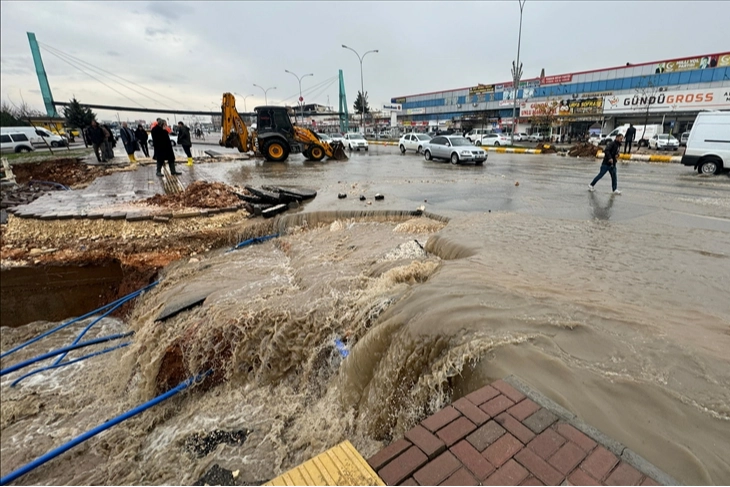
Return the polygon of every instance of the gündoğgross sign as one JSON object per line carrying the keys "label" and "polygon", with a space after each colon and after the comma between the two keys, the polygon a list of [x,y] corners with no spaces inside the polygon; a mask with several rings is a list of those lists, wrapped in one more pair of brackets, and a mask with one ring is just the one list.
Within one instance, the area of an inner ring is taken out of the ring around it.
{"label": "g\u00fcndo\u011fgross sign", "polygon": [[603,114],[616,114],[638,112],[646,112],[648,106],[650,113],[682,112],[682,111],[730,109],[730,88],[715,88],[713,89],[705,89],[678,91],[670,91],[658,92],[652,95],[633,95],[629,94],[609,96],[604,98]]}

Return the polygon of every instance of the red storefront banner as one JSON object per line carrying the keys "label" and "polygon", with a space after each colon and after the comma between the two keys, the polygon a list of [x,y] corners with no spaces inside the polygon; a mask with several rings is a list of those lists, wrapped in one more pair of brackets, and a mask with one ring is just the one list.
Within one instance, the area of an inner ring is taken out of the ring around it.
{"label": "red storefront banner", "polygon": [[562,75],[554,76],[549,76],[541,79],[541,85],[547,85],[554,84],[567,83],[572,80],[572,74],[566,74]]}

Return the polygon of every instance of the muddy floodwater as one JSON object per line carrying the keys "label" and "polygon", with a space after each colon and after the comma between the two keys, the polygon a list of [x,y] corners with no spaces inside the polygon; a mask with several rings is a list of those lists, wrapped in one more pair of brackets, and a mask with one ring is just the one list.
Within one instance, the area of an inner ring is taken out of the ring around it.
{"label": "muddy floodwater", "polygon": [[[593,194],[586,187],[599,168],[599,161],[546,156],[491,154],[484,167],[454,166],[398,153],[392,148],[372,147],[368,153],[354,154],[348,162],[305,163],[295,156],[283,165],[249,161],[196,166],[208,178],[239,185],[295,185],[317,189],[318,197],[276,223],[279,238],[229,253],[222,249],[168,266],[155,289],[142,297],[127,321],[108,319],[90,331],[89,338],[129,330],[136,331],[130,346],[71,366],[37,374],[10,388],[19,372],[1,377],[0,469],[3,476],[79,434],[151,398],[199,371],[214,370],[206,382],[92,439],[19,479],[18,484],[192,484],[214,464],[239,472],[239,483],[264,482],[347,438],[367,458],[426,415],[493,380],[513,374],[603,432],[627,446],[685,484],[729,484],[730,475],[730,177],[703,177],[678,164],[621,163],[618,167],[620,196],[610,196],[610,179],[601,180]],[[2,360],[3,367],[71,342],[83,322]],[[40,322],[2,330],[2,351],[53,326]],[[190,448],[191,437],[228,431],[238,442],[221,442],[202,452]],[[204,300],[201,304],[161,322],[157,320],[164,309]],[[342,339],[350,353],[344,359],[334,342]],[[423,204],[427,213],[417,218],[408,213]]]}

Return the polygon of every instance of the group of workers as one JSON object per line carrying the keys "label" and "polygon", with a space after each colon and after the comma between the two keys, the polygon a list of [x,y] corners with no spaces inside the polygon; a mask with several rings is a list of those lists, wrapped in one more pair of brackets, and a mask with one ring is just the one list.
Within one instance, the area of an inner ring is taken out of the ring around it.
{"label": "group of workers", "polygon": [[[164,119],[158,118],[151,126],[150,134],[154,153],[153,157],[157,162],[157,176],[161,178],[164,162],[168,163],[172,175],[182,174],[175,170],[175,157],[170,136],[172,130]],[[115,138],[110,128],[105,125],[100,125],[94,119],[86,131],[87,140],[92,144],[98,162],[108,162],[114,157],[113,150],[115,143]],[[131,163],[136,163],[135,152],[140,149],[146,157],[149,156],[147,131],[139,124],[134,131],[123,121],[119,136]],[[187,164],[192,167],[193,161],[191,150],[192,142],[189,128],[181,120],[178,124],[177,134],[178,138],[177,143],[182,147],[187,157]]]}

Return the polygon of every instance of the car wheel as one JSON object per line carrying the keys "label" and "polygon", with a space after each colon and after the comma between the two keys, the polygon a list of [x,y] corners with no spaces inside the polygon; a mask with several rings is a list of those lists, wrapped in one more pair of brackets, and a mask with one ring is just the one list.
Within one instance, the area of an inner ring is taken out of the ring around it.
{"label": "car wheel", "polygon": [[405,147],[402,145],[400,145],[399,148],[401,153],[404,154],[406,151]]}
{"label": "car wheel", "polygon": [[450,160],[451,164],[455,164],[454,165],[458,164],[459,160],[458,154],[454,153],[451,156]]}
{"label": "car wheel", "polygon": [[289,147],[281,141],[277,140],[271,140],[265,144],[263,153],[267,161],[274,162],[280,162],[286,160],[289,154]]}
{"label": "car wheel", "polygon": [[171,144],[174,148],[177,144],[176,142],[171,140]]}
{"label": "car wheel", "polygon": [[59,143],[55,141],[53,141],[50,143],[51,147],[56,148],[54,147],[59,147]]}
{"label": "car wheel", "polygon": [[353,150],[351,144],[348,144],[348,148],[351,152]]}
{"label": "car wheel", "polygon": [[495,141],[494,146],[500,146],[499,142]]}
{"label": "car wheel", "polygon": [[424,154],[426,160],[431,161],[432,159],[432,155],[430,151],[430,150],[427,149]]}
{"label": "car wheel", "polygon": [[714,159],[707,159],[700,164],[698,171],[701,174],[717,174],[719,171],[719,166],[718,162]]}
{"label": "car wheel", "polygon": [[480,140],[475,141],[477,142],[473,142],[475,146],[482,146],[482,141]]}
{"label": "car wheel", "polygon": [[365,147],[364,150],[367,151],[369,150],[369,147]]}
{"label": "car wheel", "polygon": [[417,155],[418,154],[422,153],[423,148],[421,147],[423,146],[418,146],[417,150],[416,151]]}

